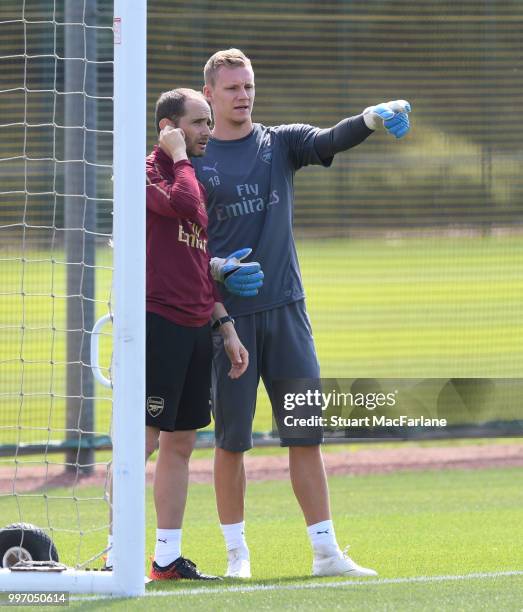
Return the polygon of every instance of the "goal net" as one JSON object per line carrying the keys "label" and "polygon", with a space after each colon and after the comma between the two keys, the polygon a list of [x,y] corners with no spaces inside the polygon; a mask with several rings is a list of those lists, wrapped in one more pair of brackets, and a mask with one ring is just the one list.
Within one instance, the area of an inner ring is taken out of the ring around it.
{"label": "goal net", "polygon": [[[145,0],[102,2],[95,0],[4,0],[0,10],[0,342],[0,590],[32,590],[102,591],[131,594],[143,592],[143,453],[136,441],[143,438],[143,358],[144,282],[143,163],[145,148]],[[95,572],[103,566],[112,509],[114,517],[115,572]],[[18,571],[20,564],[52,559],[63,564],[61,571]],[[114,471],[114,504],[110,494],[110,472]],[[92,340],[99,340],[97,353],[91,353]],[[100,319],[106,326],[92,330]],[[125,138],[132,122],[133,137]],[[109,387],[97,382],[106,378]]]}

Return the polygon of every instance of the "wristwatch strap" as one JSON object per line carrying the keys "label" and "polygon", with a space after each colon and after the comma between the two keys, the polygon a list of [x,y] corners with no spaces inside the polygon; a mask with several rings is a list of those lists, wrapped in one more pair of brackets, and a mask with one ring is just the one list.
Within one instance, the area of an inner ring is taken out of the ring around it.
{"label": "wristwatch strap", "polygon": [[234,320],[231,316],[227,315],[216,320],[212,325],[212,330],[216,330],[223,325],[228,322],[230,322],[234,325],[235,321]]}

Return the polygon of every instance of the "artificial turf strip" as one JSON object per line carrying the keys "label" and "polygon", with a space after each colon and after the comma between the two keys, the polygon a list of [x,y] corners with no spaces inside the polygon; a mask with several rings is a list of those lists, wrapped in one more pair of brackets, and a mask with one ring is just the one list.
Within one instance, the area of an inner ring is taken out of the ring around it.
{"label": "artificial turf strip", "polygon": [[[424,576],[452,576],[476,573],[492,573],[523,569],[523,491],[520,484],[523,471],[517,468],[470,471],[419,472],[360,476],[338,476],[330,479],[333,512],[338,540],[342,546],[350,542],[350,553],[358,563],[378,569],[379,579],[390,580]],[[197,588],[205,589],[238,586],[238,582],[229,580],[217,585],[183,582],[162,582],[149,585],[147,591],[173,591],[173,597],[148,597],[144,604],[150,609],[181,607],[195,609],[239,609],[239,605],[279,609],[287,607],[323,609],[341,607],[359,609],[428,609],[482,610],[493,602],[505,610],[519,609],[523,588],[521,576],[429,583],[370,584],[366,586],[242,593],[176,595],[176,591]],[[247,500],[247,536],[251,548],[253,579],[240,585],[273,585],[281,582],[285,585],[344,581],[347,579],[310,579],[311,553],[302,517],[287,481],[250,482]],[[191,485],[184,530],[183,552],[207,572],[223,573],[225,566],[224,547],[217,520],[212,487],[208,485]],[[72,504],[56,500],[51,503],[50,517],[53,525],[72,528]],[[20,498],[24,519],[42,523],[43,504],[34,498]],[[56,541],[61,558],[69,563],[76,552],[77,538],[58,533]],[[154,551],[155,526],[151,490],[148,489],[147,552]],[[88,536],[81,553],[87,557],[106,542],[103,532]],[[103,503],[89,508],[90,524],[102,524],[105,515]],[[0,514],[10,521],[7,504],[5,499],[0,501]],[[91,489],[77,491],[84,499],[100,493]],[[119,607],[122,603],[103,601],[103,607]],[[82,606],[93,608],[101,602],[83,602]]]}

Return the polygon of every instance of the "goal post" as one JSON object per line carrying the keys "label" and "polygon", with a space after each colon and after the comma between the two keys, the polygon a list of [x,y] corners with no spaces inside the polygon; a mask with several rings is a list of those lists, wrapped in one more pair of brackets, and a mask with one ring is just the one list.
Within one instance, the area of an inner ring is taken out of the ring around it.
{"label": "goal post", "polygon": [[[0,10],[0,27],[15,41],[24,38],[21,50],[8,40],[0,49],[1,70],[20,69],[24,77],[4,86],[0,78],[0,126],[4,140],[12,134],[20,150],[0,149],[0,204],[8,203],[0,217],[1,235],[19,245],[14,255],[0,253],[0,263],[19,274],[22,279],[0,288],[0,314],[10,315],[0,320],[0,333],[12,341],[0,355],[0,405],[8,407],[0,422],[0,435],[17,446],[12,466],[12,504],[3,504],[11,495],[10,487],[2,489],[2,474],[8,473],[7,461],[0,466],[0,506],[4,523],[35,523],[52,538],[78,531],[78,552],[86,535],[96,537],[97,552],[78,554],[74,566],[20,570],[0,566],[0,591],[57,591],[133,596],[144,594],[145,532],[145,427],[144,410],[145,382],[145,208],[146,100],[146,0],[114,0],[113,45],[112,138],[112,196],[105,198],[85,192],[71,194],[60,177],[77,163],[95,170],[111,168],[89,158],[84,145],[83,159],[61,159],[63,132],[72,129],[104,135],[102,131],[84,124],[70,127],[58,111],[68,93],[58,84],[67,58],[61,57],[58,41],[67,27],[77,28],[87,41],[86,29],[110,30],[110,24],[100,28],[85,22],[66,23],[62,1],[8,2]],[[85,467],[82,462],[83,441],[96,437],[97,424],[85,426],[81,418],[82,404],[111,399],[98,391],[73,395],[80,407],[76,433],[63,419],[67,396],[64,371],[76,362],[84,374],[91,369],[93,356],[86,362],[92,329],[76,325],[70,330],[65,322],[63,302],[70,298],[98,305],[102,301],[82,294],[67,295],[64,271],[73,266],[105,272],[109,267],[100,262],[93,266],[84,253],[80,261],[69,262],[63,249],[65,232],[70,228],[86,243],[86,233],[107,242],[107,235],[93,226],[62,228],[63,201],[76,198],[84,200],[84,207],[112,201],[112,291],[108,302],[113,325],[111,370],[112,394],[112,459],[103,466],[112,469],[113,572],[88,570],[89,561],[100,559],[106,545],[108,517],[108,491],[84,497],[76,489]],[[23,463],[22,441],[25,431],[39,431],[50,442],[56,433],[66,442],[77,442],[75,473],[69,496],[53,494],[49,483],[52,468],[71,468],[70,462],[57,462],[45,447],[39,458]],[[30,472],[34,464],[34,473],[43,473],[42,486],[25,495],[17,480],[24,469]],[[29,144],[34,130],[44,130],[53,141],[47,154],[31,154]],[[80,357],[73,357],[64,350],[68,334],[81,332]],[[49,415],[43,427],[33,413],[25,414],[37,400],[45,405]],[[32,117],[41,96],[51,97],[49,118]],[[51,520],[56,505],[71,508],[70,526],[67,515],[57,527]],[[84,53],[84,90],[71,92],[84,100],[94,95],[86,89],[85,73],[94,61]],[[31,216],[32,201],[51,207],[37,224]],[[37,61],[44,68],[36,86],[29,78]],[[30,318],[40,308],[50,312],[45,324]],[[41,176],[52,176],[47,184],[34,182],[31,172],[34,167]],[[47,294],[30,286],[32,280],[50,283]],[[49,374],[48,382],[42,383],[43,377],[30,376],[32,366]],[[104,506],[92,520],[87,514],[94,502]],[[29,340],[37,333],[50,339],[33,346]],[[32,32],[39,32],[38,45],[28,44]],[[52,47],[42,47],[44,29]],[[91,0],[73,0],[83,5],[83,16]],[[43,249],[43,234],[52,246]],[[22,114],[17,114],[20,101],[25,103]],[[55,77],[45,82],[45,70]],[[21,308],[21,315],[16,319],[14,308]],[[33,247],[29,237],[39,235]],[[33,349],[38,358],[25,356]],[[48,277],[38,271],[49,270]],[[22,388],[14,389],[18,379]],[[6,415],[13,413],[12,424]],[[39,507],[33,504],[40,495]]]}
{"label": "goal post", "polygon": [[145,388],[145,194],[146,110],[146,0],[115,0],[114,79],[115,94],[114,111],[114,201],[114,268],[115,312],[113,338],[114,407],[113,414],[113,527],[115,567],[114,574],[115,583],[121,591],[130,594],[139,594],[144,592],[143,568],[145,553],[145,428],[144,408]]}

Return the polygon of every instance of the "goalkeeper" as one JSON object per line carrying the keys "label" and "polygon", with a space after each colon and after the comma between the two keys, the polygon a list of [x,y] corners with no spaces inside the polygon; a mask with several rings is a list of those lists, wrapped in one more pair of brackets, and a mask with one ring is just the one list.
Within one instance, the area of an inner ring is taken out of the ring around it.
{"label": "goalkeeper", "polygon": [[376,130],[383,130],[399,139],[409,131],[409,103],[402,100],[370,106],[359,115],[344,119],[328,130],[302,124],[267,127],[253,122],[251,116],[255,96],[254,73],[249,59],[238,49],[216,52],[206,63],[204,93],[212,108],[215,125],[205,155],[193,160],[197,175],[208,190],[209,234],[212,253],[225,255],[238,246],[239,238],[253,248],[255,256],[270,273],[270,282],[251,300],[224,294],[224,301],[250,354],[250,364],[241,380],[234,382],[228,377],[225,345],[216,337],[213,372],[213,404],[216,437],[215,482],[218,510],[228,556],[227,575],[246,578],[251,576],[249,553],[244,533],[244,500],[246,479],[242,453],[252,448],[252,425],[260,376],[265,384],[284,446],[289,446],[289,467],[293,489],[303,512],[313,552],[313,575],[373,576],[376,572],[358,565],[339,549],[330,514],[328,489],[320,448],[322,428],[299,431],[293,436],[282,435],[283,408],[277,400],[279,380],[319,379],[320,372],[307,312],[292,227],[294,197],[293,184],[295,171],[310,164],[330,166],[335,155],[361,143]]}
{"label": "goalkeeper", "polygon": [[[241,343],[214,284],[215,280],[223,283],[227,291],[243,297],[255,296],[263,283],[263,274],[258,263],[240,263],[250,254],[250,249],[242,249],[225,258],[210,260],[207,233],[206,192],[196,178],[188,156],[203,156],[210,134],[211,110],[201,94],[191,89],[178,89],[163,93],[156,103],[156,126],[160,141],[146,160],[146,201],[147,207],[146,250],[146,459],[159,447],[154,479],[154,496],[157,519],[156,549],[150,575],[152,579],[217,579],[199,572],[195,564],[181,555],[182,523],[187,496],[189,459],[195,444],[197,430],[210,424],[210,398],[212,351],[211,326],[220,332],[230,366],[228,376],[234,381],[244,373],[248,365],[248,352]],[[113,565],[110,556],[105,565]]]}

